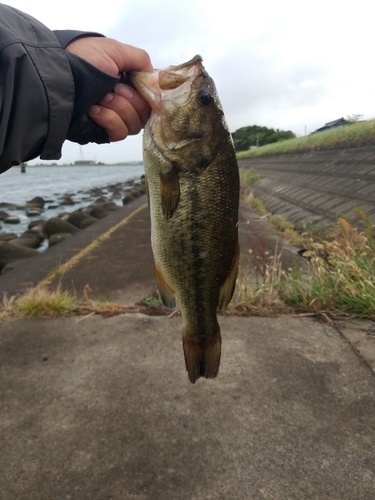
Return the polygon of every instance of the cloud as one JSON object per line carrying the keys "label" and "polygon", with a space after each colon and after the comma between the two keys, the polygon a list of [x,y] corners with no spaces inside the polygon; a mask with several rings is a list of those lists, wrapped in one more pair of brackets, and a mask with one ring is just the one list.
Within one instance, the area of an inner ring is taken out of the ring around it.
{"label": "cloud", "polygon": [[[245,3],[241,0],[219,3],[215,0],[126,0],[112,0],[108,6],[96,4],[90,0],[66,0],[58,5],[45,0],[8,0],[8,3],[28,12],[52,28],[74,28],[98,31],[127,43],[144,48],[149,53],[156,68],[185,62],[198,53],[203,56],[205,67],[216,83],[229,126],[232,131],[242,126],[256,124],[291,130],[299,134],[314,130],[328,121],[355,113],[363,114],[365,119],[375,117],[375,80],[372,67],[373,51],[373,25],[372,4],[367,0],[356,0],[355,4],[334,0],[317,0],[310,2],[292,0]],[[140,137],[124,141],[121,146],[99,146],[98,160],[103,155],[132,157],[141,155]]]}
{"label": "cloud", "polygon": [[167,2],[162,3],[151,0],[146,0],[141,3],[137,2],[128,2],[119,16],[117,25],[111,29],[110,35],[126,43],[143,48],[149,52],[155,67],[160,68],[173,64],[177,64],[190,59],[202,48],[202,40],[204,36],[206,20],[198,15],[200,9],[198,0]]}

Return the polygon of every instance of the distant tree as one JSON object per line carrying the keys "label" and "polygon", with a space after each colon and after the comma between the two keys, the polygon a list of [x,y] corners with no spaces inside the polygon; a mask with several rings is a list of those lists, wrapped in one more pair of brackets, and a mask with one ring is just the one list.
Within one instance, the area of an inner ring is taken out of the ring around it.
{"label": "distant tree", "polygon": [[294,133],[290,131],[284,131],[277,129],[271,129],[266,127],[255,125],[243,127],[235,131],[232,135],[236,151],[244,151],[249,149],[253,146],[260,146],[296,137]]}
{"label": "distant tree", "polygon": [[349,124],[358,122],[359,121],[360,121],[363,116],[363,114],[353,114],[351,115],[347,115],[346,120]]}

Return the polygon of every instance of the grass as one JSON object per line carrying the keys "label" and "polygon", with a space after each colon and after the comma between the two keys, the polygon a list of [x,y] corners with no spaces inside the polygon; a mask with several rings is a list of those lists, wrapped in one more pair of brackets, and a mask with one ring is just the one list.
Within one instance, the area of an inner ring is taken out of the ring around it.
{"label": "grass", "polygon": [[97,302],[100,304],[104,304],[108,303],[108,301],[104,295],[99,295],[97,299]]}
{"label": "grass", "polygon": [[253,192],[251,192],[244,198],[244,202],[248,205],[257,213],[262,216],[267,214],[268,212],[263,202],[260,198],[254,196]]}
{"label": "grass", "polygon": [[141,302],[144,305],[151,308],[157,308],[162,305],[162,301],[161,297],[157,294],[153,295],[149,295],[144,298]]}
{"label": "grass", "polygon": [[284,217],[279,215],[272,215],[269,220],[270,220],[273,227],[281,232],[285,232],[290,231],[295,229],[295,227],[293,223],[289,221]]}
{"label": "grass", "polygon": [[89,314],[89,316],[96,314],[112,315],[132,311],[136,311],[141,309],[138,304],[130,304],[122,305],[109,302],[103,295],[99,295],[96,301],[89,298],[88,294],[91,290],[88,284],[83,290],[84,301],[79,301],[75,295],[58,287],[53,291],[43,284],[31,289],[18,298],[14,296],[10,298],[4,295],[0,308],[0,323],[5,320],[11,317],[48,317]]}
{"label": "grass", "polygon": [[[254,255],[252,266],[240,272],[237,282],[237,287],[232,306],[235,311],[264,314],[294,311],[308,313],[327,312],[333,314],[342,314],[365,318],[375,319],[375,253],[374,228],[369,217],[363,210],[357,208],[353,210],[361,221],[364,229],[360,231],[354,227],[348,218],[341,216],[333,227],[328,228],[312,224],[303,224],[295,225],[280,215],[269,215],[268,220],[272,227],[282,233],[283,237],[295,245],[306,249],[305,255],[309,258],[310,273],[303,273],[297,265],[286,271],[281,269],[281,254],[267,257],[258,243],[248,250]],[[375,137],[375,119],[370,122],[357,123],[337,129],[295,140],[286,141],[254,150],[251,153],[268,154],[274,147],[273,152],[281,152],[281,148],[287,147],[304,149],[308,146],[320,146],[337,143],[358,141]],[[240,169],[242,200],[263,216],[268,213],[262,201],[254,196],[252,186],[262,177],[253,169],[249,171]]]}
{"label": "grass", "polygon": [[35,316],[58,316],[67,314],[77,312],[78,306],[73,295],[68,292],[58,289],[54,291],[49,290],[43,287],[35,287],[13,302],[13,312],[17,315],[21,315],[30,317]]}
{"label": "grass", "polygon": [[63,274],[62,270],[58,267],[55,268],[50,271],[50,275],[54,277],[59,277],[63,275]]}
{"label": "grass", "polygon": [[[253,312],[274,310],[278,312],[319,313],[343,314],[363,318],[375,319],[375,252],[374,229],[369,218],[361,209],[357,208],[354,213],[362,220],[364,229],[360,231],[344,218],[340,218],[323,239],[316,236],[304,240],[309,251],[310,273],[302,273],[297,264],[286,271],[280,270],[281,254],[267,257],[258,251],[253,268],[258,269],[258,279],[255,284],[251,284],[251,274],[249,270],[239,275],[238,284],[233,306],[235,310]],[[257,258],[263,263],[263,267],[256,263]]]}
{"label": "grass", "polygon": [[353,123],[334,129],[309,135],[302,137],[278,142],[270,144],[254,149],[237,153],[237,158],[287,153],[305,151],[318,150],[322,148],[343,145],[350,143],[357,143],[368,140],[374,142],[375,132],[375,120],[370,120],[361,122]]}
{"label": "grass", "polygon": [[[279,286],[283,276],[286,273],[282,270],[281,261],[281,253],[270,256],[267,252],[259,252],[258,248],[258,255],[253,255],[253,262],[248,267],[244,269],[240,267],[237,284],[232,302],[230,308],[232,312],[265,316],[273,316],[282,313],[290,313],[294,311],[281,297],[279,291]],[[251,249],[248,250],[253,253]]]}
{"label": "grass", "polygon": [[285,239],[293,244],[294,246],[301,247],[309,246],[310,241],[321,240],[329,237],[327,227],[321,226],[316,224],[308,223],[309,224],[303,223],[295,224],[284,217],[276,214],[274,214],[269,216],[268,220],[271,226],[282,234]]}
{"label": "grass", "polygon": [[240,178],[240,186],[241,196],[244,196],[249,193],[255,183],[261,179],[263,177],[256,170],[256,169],[251,168],[249,169],[241,169],[239,170]]}
{"label": "grass", "polygon": [[16,297],[15,296],[9,297],[5,294],[3,295],[2,301],[0,305],[0,323],[10,316],[13,310]]}
{"label": "grass", "polygon": [[311,244],[312,256],[310,262],[312,272],[311,276],[299,276],[295,278],[288,279],[281,288],[281,296],[286,302],[299,310],[310,311],[326,310],[335,313],[339,312],[369,318],[375,318],[375,259],[374,230],[368,217],[361,209],[356,209],[357,214],[362,220],[366,229],[360,231],[344,218],[340,218],[332,230],[330,237],[327,241],[316,241]]}
{"label": "grass", "polygon": [[255,197],[253,193],[253,185],[263,177],[255,170],[251,168],[251,169],[239,169],[240,179],[240,191],[241,197],[245,202],[247,204],[253,208],[253,210],[262,215],[265,215],[267,212],[263,202],[258,198]]}

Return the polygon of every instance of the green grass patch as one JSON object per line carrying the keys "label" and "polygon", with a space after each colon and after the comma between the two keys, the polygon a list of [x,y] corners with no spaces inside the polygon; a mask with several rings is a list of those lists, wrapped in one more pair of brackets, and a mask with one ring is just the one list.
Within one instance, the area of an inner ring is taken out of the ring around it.
{"label": "green grass patch", "polygon": [[259,181],[262,177],[260,173],[255,169],[251,168],[249,169],[245,169],[241,168],[240,170],[239,168],[240,180],[240,186],[241,194],[247,194],[252,188],[257,181]]}
{"label": "green grass patch", "polygon": [[284,217],[279,215],[271,215],[269,220],[274,228],[282,232],[286,232],[288,230],[294,230],[295,227],[293,223],[289,221]]}
{"label": "green grass patch", "polygon": [[61,267],[57,267],[55,268],[50,271],[50,275],[53,277],[59,277],[63,275],[63,273],[61,269],[59,268]]}
{"label": "green grass patch", "polygon": [[253,192],[250,192],[247,196],[243,198],[243,201],[249,206],[257,213],[260,215],[266,215],[268,212],[262,200],[261,199],[254,196]]}
{"label": "green grass patch", "polygon": [[294,229],[300,234],[310,239],[325,239],[329,237],[329,232],[327,226],[323,226],[318,224],[310,223],[300,222],[295,225]]}
{"label": "green grass patch", "polygon": [[278,231],[282,233],[283,237],[294,245],[297,246],[304,246],[304,242],[305,236],[296,230],[295,224],[288,220],[283,216],[274,214],[269,216],[268,220],[271,226]]}
{"label": "green grass patch", "polygon": [[273,228],[282,233],[283,237],[295,246],[300,247],[310,246],[309,245],[312,241],[324,239],[330,237],[326,227],[315,224],[307,223],[301,223],[295,224],[284,217],[280,215],[275,214],[269,216],[268,221]]}
{"label": "green grass patch", "polygon": [[252,169],[239,169],[240,179],[240,191],[241,199],[245,201],[245,203],[252,207],[255,211],[261,215],[266,215],[267,211],[264,204],[260,199],[255,197],[253,193],[253,187],[255,183],[259,181],[263,177],[256,170],[251,168]]}
{"label": "green grass patch", "polygon": [[310,246],[311,258],[310,256],[311,275],[305,276],[289,277],[280,288],[281,296],[286,302],[299,310],[308,311],[317,311],[322,310],[345,313],[363,317],[375,318],[375,260],[374,229],[368,216],[361,209],[356,209],[356,214],[361,218],[365,228],[363,231],[359,231],[346,219],[340,218],[337,223],[332,229],[329,240],[313,241]]}
{"label": "green grass patch", "polygon": [[58,290],[52,291],[42,287],[36,287],[23,295],[14,302],[14,308],[17,313],[26,316],[57,316],[75,312],[78,306],[73,295],[65,291]]}
{"label": "green grass patch", "polygon": [[[360,231],[344,218],[340,218],[334,226],[329,229],[324,239],[317,237],[305,237],[304,241],[309,259],[309,272],[304,274],[297,264],[287,271],[282,271],[280,266],[281,256],[256,256],[255,267],[262,272],[257,277],[255,285],[251,283],[251,271],[239,274],[233,308],[238,310],[251,312],[258,309],[270,310],[274,306],[278,312],[289,311],[313,313],[326,312],[333,314],[342,314],[364,318],[375,319],[375,252],[374,229],[369,217],[358,207],[355,212],[362,222],[364,229]],[[277,220],[280,227],[285,225],[284,221]],[[263,264],[259,266],[259,258]]]}
{"label": "green grass patch", "polygon": [[343,145],[350,143],[355,143],[367,140],[374,140],[375,136],[375,120],[371,120],[361,122],[351,123],[338,128],[308,135],[303,137],[277,142],[253,149],[237,153],[237,158],[241,158],[266,155],[278,154],[304,151],[317,150],[321,148]]}
{"label": "green grass patch", "polygon": [[151,295],[153,296],[147,296],[140,302],[144,305],[148,307],[155,308],[157,308],[162,305],[162,300],[160,296],[156,295]]}

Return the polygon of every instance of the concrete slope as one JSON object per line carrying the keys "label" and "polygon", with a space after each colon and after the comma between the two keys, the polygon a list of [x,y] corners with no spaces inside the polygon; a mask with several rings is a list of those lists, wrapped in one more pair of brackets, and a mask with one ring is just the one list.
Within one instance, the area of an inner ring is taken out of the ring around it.
{"label": "concrete slope", "polygon": [[254,187],[257,196],[261,197],[270,211],[284,216],[295,223],[311,223],[323,225],[328,225],[335,221],[340,213],[346,214],[356,225],[359,221],[352,208],[359,206],[369,214],[373,223],[375,223],[375,146],[363,146],[334,149],[325,149],[314,151],[255,157],[243,158],[239,160],[239,166],[245,168],[255,168],[263,177]]}

